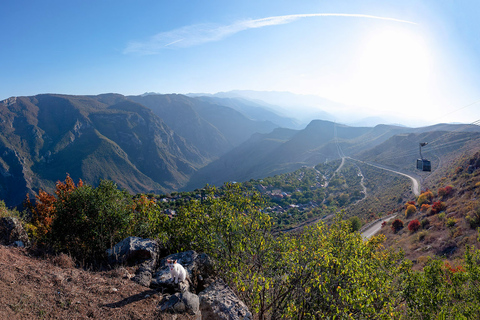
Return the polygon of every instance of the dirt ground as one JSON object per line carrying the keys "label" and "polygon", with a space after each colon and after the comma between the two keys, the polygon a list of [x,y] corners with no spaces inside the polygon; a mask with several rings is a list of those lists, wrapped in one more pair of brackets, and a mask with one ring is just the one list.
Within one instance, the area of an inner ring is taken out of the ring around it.
{"label": "dirt ground", "polygon": [[156,307],[162,298],[162,295],[151,289],[139,285],[128,279],[134,270],[123,267],[106,272],[92,272],[74,267],[73,262],[68,256],[62,256],[37,258],[29,255],[25,249],[7,247],[0,245],[0,319],[16,320],[37,319],[156,319]]}

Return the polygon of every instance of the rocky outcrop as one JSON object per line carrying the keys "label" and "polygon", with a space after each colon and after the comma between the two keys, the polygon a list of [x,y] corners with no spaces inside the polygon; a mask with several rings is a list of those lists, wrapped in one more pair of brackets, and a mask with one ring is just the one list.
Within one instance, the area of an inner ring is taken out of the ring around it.
{"label": "rocky outcrop", "polygon": [[217,279],[213,284],[203,291],[199,293],[200,309],[203,319],[220,320],[241,320],[252,319],[252,315],[245,304],[236,295],[231,288],[226,285],[222,279]]}
{"label": "rocky outcrop", "polygon": [[157,260],[158,256],[158,245],[156,241],[149,239],[145,239],[138,237],[129,237],[118,243],[112,248],[106,251],[108,258],[110,264],[135,264],[141,261],[148,260],[152,259]]}
{"label": "rocky outcrop", "polygon": [[193,291],[198,292],[202,291],[206,287],[213,281],[214,272],[212,260],[207,254],[199,254],[192,250],[189,251],[183,252],[170,255],[162,259],[159,263],[157,271],[153,276],[153,278],[150,287],[155,288],[162,288],[167,292],[171,290],[173,285],[173,280],[166,264],[166,260],[175,260],[185,268],[188,274],[191,283],[193,287]]}
{"label": "rocky outcrop", "polygon": [[0,219],[0,243],[4,245],[13,245],[19,247],[24,247],[29,245],[29,241],[28,236],[19,219],[12,217],[4,217]]}
{"label": "rocky outcrop", "polygon": [[113,265],[118,264],[131,264],[140,265],[135,275],[132,280],[146,287],[150,286],[152,275],[156,270],[159,253],[159,247],[156,241],[149,239],[145,239],[138,237],[129,237],[115,245],[112,249],[108,249],[106,253],[107,253],[109,263]]}
{"label": "rocky outcrop", "polygon": [[[202,316],[199,307],[199,297],[195,294],[185,291],[187,292],[177,293],[171,296],[167,296],[162,300],[158,306],[159,313],[174,315],[179,314],[183,315],[184,314],[189,315],[191,319],[209,319]],[[162,317],[167,319],[169,317]]]}
{"label": "rocky outcrop", "polygon": [[[164,297],[157,307],[157,319],[168,320],[193,319],[197,320],[204,319],[252,319],[252,316],[245,304],[238,298],[231,288],[226,285],[223,280],[216,278],[213,261],[209,256],[203,253],[200,254],[192,250],[174,254],[159,259],[158,245],[154,240],[144,239],[130,236],[107,251],[109,261],[113,264],[139,264],[136,274],[132,280],[142,285],[151,287],[162,293]],[[166,263],[167,260],[175,260],[185,268],[188,274],[188,280],[175,284]]]}

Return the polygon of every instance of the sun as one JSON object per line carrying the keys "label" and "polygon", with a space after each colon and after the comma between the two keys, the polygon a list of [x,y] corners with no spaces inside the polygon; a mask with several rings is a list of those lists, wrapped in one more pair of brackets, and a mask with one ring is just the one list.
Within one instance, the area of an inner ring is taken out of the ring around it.
{"label": "sun", "polygon": [[430,81],[432,74],[432,58],[425,40],[421,35],[415,33],[408,29],[399,29],[389,28],[376,31],[367,36],[358,52],[356,64],[352,73],[351,82],[354,98],[363,104],[377,110],[382,110],[400,108],[407,110],[430,101]]}

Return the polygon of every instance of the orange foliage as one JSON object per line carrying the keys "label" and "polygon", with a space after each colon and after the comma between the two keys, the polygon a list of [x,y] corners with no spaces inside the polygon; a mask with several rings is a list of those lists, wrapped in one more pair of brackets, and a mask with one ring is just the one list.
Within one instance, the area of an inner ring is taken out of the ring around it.
{"label": "orange foliage", "polygon": [[430,207],[430,205],[428,204],[422,204],[421,206],[421,210],[422,212],[426,212]]}
{"label": "orange foliage", "polygon": [[72,178],[68,174],[64,182],[58,181],[56,184],[56,188],[55,193],[57,197],[42,190],[39,190],[38,195],[35,196],[36,200],[34,205],[27,197],[25,205],[32,214],[32,223],[35,227],[35,236],[41,242],[51,230],[52,225],[56,215],[55,208],[55,203],[59,200],[64,201],[75,188],[83,186],[83,181],[80,179],[76,187]]}

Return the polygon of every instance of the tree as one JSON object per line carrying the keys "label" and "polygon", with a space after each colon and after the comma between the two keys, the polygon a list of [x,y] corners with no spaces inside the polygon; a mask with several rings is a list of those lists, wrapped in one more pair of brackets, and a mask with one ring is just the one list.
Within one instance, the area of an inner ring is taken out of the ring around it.
{"label": "tree", "polygon": [[129,225],[133,204],[131,197],[126,191],[119,190],[113,181],[102,180],[97,188],[86,185],[76,188],[65,197],[61,195],[60,200],[55,202],[55,208],[56,216],[52,224],[51,243],[57,250],[67,252],[76,258],[90,262],[100,261],[104,258],[106,250],[127,236],[127,229]]}
{"label": "tree", "polygon": [[351,228],[352,232],[358,231],[361,228],[362,224],[361,220],[356,216],[352,217],[349,220],[351,224]]}
{"label": "tree", "polygon": [[83,186],[83,181],[80,179],[77,186],[68,174],[64,182],[58,181],[56,184],[55,195],[50,194],[42,190],[41,189],[36,197],[36,201],[33,205],[28,197],[26,198],[25,205],[31,216],[31,224],[29,225],[29,229],[38,243],[44,244],[48,241],[47,237],[49,236],[53,223],[56,218],[56,207],[57,201],[63,202],[68,200],[69,196],[75,189]]}

